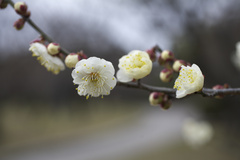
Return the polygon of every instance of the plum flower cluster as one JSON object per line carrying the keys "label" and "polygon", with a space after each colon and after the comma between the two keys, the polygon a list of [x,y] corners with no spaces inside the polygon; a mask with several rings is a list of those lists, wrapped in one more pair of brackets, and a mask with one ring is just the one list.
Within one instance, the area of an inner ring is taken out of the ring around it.
{"label": "plum flower cluster", "polygon": [[[157,60],[159,64],[160,65],[164,67],[161,71],[159,75],[160,80],[164,82],[170,82],[173,78],[174,73],[176,73],[180,72],[178,77],[175,82],[174,87],[175,88],[177,89],[176,94],[176,98],[181,98],[189,94],[199,91],[203,88],[204,78],[200,69],[196,64],[193,64],[190,68],[190,64],[184,61],[185,60],[175,59],[174,53],[168,50],[162,50],[157,46],[156,46],[151,49],[146,51],[147,52],[151,58],[152,62],[153,61]],[[171,97],[159,92],[154,92],[150,94],[149,99],[150,104],[154,106],[159,104],[162,108],[167,109],[170,107],[171,101]]]}
{"label": "plum flower cluster", "polygon": [[119,69],[117,73],[117,75],[118,81],[123,82],[129,82],[131,81],[140,79],[146,76],[151,73],[152,67],[152,62],[147,52],[142,51],[138,50],[134,50],[130,52],[126,55],[119,59],[119,63],[118,65]]}
{"label": "plum flower cluster", "polygon": [[[130,52],[126,55],[119,59],[119,63],[118,65],[119,69],[116,75],[119,82],[118,84],[134,88],[138,88],[150,91],[162,91],[160,92],[154,92],[150,94],[149,99],[150,104],[155,106],[159,105],[164,109],[168,109],[171,104],[171,98],[175,98],[175,90],[176,92],[176,98],[181,98],[185,96],[202,90],[204,82],[204,77],[199,67],[195,64],[191,65],[183,60],[176,59],[172,51],[160,49],[157,45],[151,49],[146,51],[134,50]],[[28,22],[35,30],[41,34],[41,40],[37,40],[30,44],[30,48],[29,49],[41,64],[49,71],[56,74],[65,69],[65,66],[72,69],[73,82],[78,85],[77,91],[79,95],[84,96],[88,99],[90,97],[95,97],[109,95],[111,90],[116,86],[117,81],[114,76],[115,72],[112,63],[100,58],[94,57],[87,59],[86,55],[82,52],[70,53],[56,43],[52,43],[52,40],[29,18],[31,14],[26,3],[24,2],[18,2],[14,4],[11,0],[0,0],[0,9],[5,9],[9,3],[21,17],[14,23],[14,27],[18,30],[22,29],[25,23]],[[175,82],[174,87],[176,89],[162,88],[157,88],[150,85],[142,84],[139,80],[150,74],[152,70],[153,61],[157,61],[160,65],[164,67],[159,74],[160,81],[169,82],[173,79],[173,73],[179,73],[179,75]],[[235,90],[224,90],[230,86],[226,85],[216,85],[210,90],[207,89],[199,93],[209,96],[215,96],[215,98],[222,98],[226,94],[235,94],[240,92],[234,89]],[[237,50],[233,60],[237,67],[240,67],[239,58],[240,60],[240,42],[238,42],[236,46]],[[134,80],[138,80],[136,83],[123,84]],[[46,40],[49,44],[45,45]]]}
{"label": "plum flower cluster", "polygon": [[[101,95],[108,95],[115,86],[117,81],[115,77],[114,78],[115,71],[111,63],[103,59],[95,57],[87,58],[82,52],[72,53],[66,56],[64,60],[65,64],[63,63],[59,52],[61,51],[59,44],[55,43],[51,43],[46,46],[45,47],[43,38],[41,41],[36,41],[30,45],[29,49],[41,64],[49,71],[56,74],[65,69],[65,65],[69,68],[73,68],[72,75],[74,83],[79,85],[77,89],[79,94],[88,97],[97,97]],[[119,69],[116,75],[119,81],[125,83],[144,78],[152,72],[152,62],[157,60],[160,65],[164,66],[158,77],[164,82],[170,82],[173,78],[173,74],[180,71],[179,76],[176,80],[174,86],[177,89],[176,94],[176,98],[181,98],[187,95],[198,91],[202,89],[204,81],[204,78],[199,67],[194,64],[190,68],[189,64],[182,60],[175,59],[174,54],[168,50],[161,50],[157,45],[151,49],[146,51],[134,50],[119,59],[119,63],[118,65]],[[14,23],[14,27],[19,31],[24,25],[25,21],[29,18],[30,14],[28,7],[25,2],[18,2],[14,4],[14,8],[17,13],[23,17]],[[158,92],[154,92],[149,96],[149,100],[152,105],[159,105],[166,109],[170,107],[170,99],[168,95]],[[238,42],[236,57],[240,58],[240,45]],[[0,7],[4,8],[8,5],[2,0],[0,0]]]}
{"label": "plum flower cluster", "polygon": [[42,65],[49,71],[50,71],[55,74],[57,74],[65,69],[65,66],[61,59],[57,56],[53,56],[50,54],[49,53],[47,48],[44,44],[37,42],[30,44],[30,46],[29,50],[33,53],[32,55],[36,57],[37,57],[37,59],[40,63]]}
{"label": "plum flower cluster", "polygon": [[76,65],[74,70],[72,71],[73,83],[78,85],[77,90],[78,94],[81,96],[86,96],[87,100],[90,97],[97,97],[107,95],[109,95],[111,90],[116,86],[116,79],[114,76],[115,71],[113,66],[111,62],[95,57],[90,57],[90,58],[79,61]]}

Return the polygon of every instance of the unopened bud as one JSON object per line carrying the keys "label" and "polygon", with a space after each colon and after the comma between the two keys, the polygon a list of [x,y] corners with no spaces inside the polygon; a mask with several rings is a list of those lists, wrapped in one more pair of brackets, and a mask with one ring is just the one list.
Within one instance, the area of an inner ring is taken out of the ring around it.
{"label": "unopened bud", "polygon": [[167,50],[164,50],[160,55],[158,59],[158,61],[160,65],[164,65],[165,63],[170,62],[174,60],[174,54],[171,52]]}
{"label": "unopened bud", "polygon": [[0,0],[0,9],[3,9],[7,7],[8,4],[9,3],[3,0]]}
{"label": "unopened bud", "polygon": [[171,106],[171,100],[167,99],[169,100],[164,101],[160,104],[161,108],[165,110],[169,109]]}
{"label": "unopened bud", "polygon": [[29,12],[28,10],[25,15],[24,13],[25,18],[29,18],[31,14],[30,10]]}
{"label": "unopened bud", "polygon": [[170,82],[172,80],[173,76],[173,70],[172,69],[168,69],[166,68],[161,71],[159,76],[162,81],[165,82]]}
{"label": "unopened bud", "polygon": [[153,48],[146,51],[149,55],[149,56],[153,63],[156,59],[156,50],[154,46]]}
{"label": "unopened bud", "polygon": [[82,59],[87,59],[86,53],[85,55],[83,51],[79,51],[81,52],[77,52],[78,57],[79,61]]}
{"label": "unopened bud", "polygon": [[60,45],[56,43],[50,43],[47,47],[48,52],[50,55],[54,55],[59,53],[60,49]]}
{"label": "unopened bud", "polygon": [[160,102],[161,104],[163,100],[164,93],[158,92],[152,92],[149,97],[149,101],[152,106],[159,106]]}
{"label": "unopened bud", "polygon": [[14,4],[14,8],[17,13],[21,15],[25,15],[27,12],[27,8],[28,8],[25,2],[18,2]]}
{"label": "unopened bud", "polygon": [[65,65],[69,68],[75,68],[76,63],[79,61],[79,55],[75,53],[73,53],[69,54],[67,57],[66,55],[65,61]]}
{"label": "unopened bud", "polygon": [[25,21],[23,18],[18,19],[16,22],[15,20],[14,27],[15,28],[17,28],[15,29],[20,30],[24,27]]}
{"label": "unopened bud", "polygon": [[179,72],[181,68],[182,65],[186,66],[188,64],[183,60],[175,60],[174,64],[173,62],[173,67],[172,67],[175,72]]}
{"label": "unopened bud", "polygon": [[161,53],[161,58],[166,61],[170,61],[174,60],[174,55],[171,51],[165,50]]}

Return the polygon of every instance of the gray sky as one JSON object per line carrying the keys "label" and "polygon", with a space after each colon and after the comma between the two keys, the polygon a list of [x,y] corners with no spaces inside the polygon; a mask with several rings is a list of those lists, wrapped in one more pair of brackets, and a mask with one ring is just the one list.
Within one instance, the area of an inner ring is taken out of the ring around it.
{"label": "gray sky", "polygon": [[[180,0],[176,2],[180,6],[181,10],[179,11],[174,11],[166,1],[151,0],[144,3],[139,3],[143,1],[134,0],[130,1],[126,0],[69,0],[54,0],[50,1],[46,0],[25,0],[29,7],[29,9],[32,13],[31,17],[36,24],[41,28],[64,47],[70,50],[69,46],[75,41],[76,45],[78,41],[82,40],[94,47],[99,47],[99,38],[96,36],[101,36],[106,42],[106,46],[110,44],[118,46],[127,52],[134,49],[145,50],[157,44],[158,44],[164,48],[171,48],[172,40],[173,35],[181,34],[182,30],[182,23],[184,23],[185,12],[193,10],[196,12],[197,18],[210,25],[215,22],[220,18],[226,8],[231,4],[229,0],[210,1],[200,1],[194,0],[190,1],[186,0]],[[12,27],[14,23],[19,17],[9,5],[6,9],[0,11],[0,29],[0,52],[7,52],[7,55],[18,54],[19,47],[27,51],[29,47],[29,43],[39,35],[27,23],[22,31],[17,31]],[[101,48],[105,48],[101,42]],[[81,46],[79,46],[78,50],[81,50]],[[26,52],[20,54],[30,54]]]}

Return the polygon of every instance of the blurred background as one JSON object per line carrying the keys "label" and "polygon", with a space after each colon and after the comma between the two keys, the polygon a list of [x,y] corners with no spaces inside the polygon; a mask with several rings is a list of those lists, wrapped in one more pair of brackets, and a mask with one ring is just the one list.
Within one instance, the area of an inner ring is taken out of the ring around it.
{"label": "blurred background", "polygon": [[[165,111],[158,107],[149,106],[148,100],[149,92],[117,86],[105,99],[97,98],[86,99],[77,95],[72,81],[71,70],[67,69],[56,76],[49,72],[37,62],[28,50],[30,41],[38,38],[39,34],[26,23],[22,31],[17,31],[13,28],[13,24],[19,17],[9,5],[6,9],[0,10],[0,125],[0,160],[7,160],[102,160],[128,160],[163,159],[167,160],[176,159],[193,159],[232,160],[239,159],[240,139],[240,121],[240,96],[228,96],[223,99],[205,98],[199,95],[193,95],[180,100],[174,100],[171,108]],[[157,44],[163,49],[174,51],[176,57],[199,65],[205,77],[205,82],[204,86],[210,88],[215,85],[227,83],[232,87],[240,87],[240,72],[232,63],[231,58],[235,51],[235,45],[240,39],[240,1],[236,0],[141,0],[63,0],[59,1],[55,0],[25,0],[32,14],[31,17],[33,21],[63,47],[72,52],[83,50],[88,56],[95,56],[103,58],[112,62],[117,71],[118,59],[133,49],[146,50]],[[212,139],[205,145],[197,148],[187,145],[182,137],[182,128],[185,119],[190,117],[194,119],[207,121],[212,125],[214,132]],[[143,80],[143,82],[158,86],[172,87],[174,82],[167,84],[159,81],[159,73],[162,68],[155,62],[152,74]]]}

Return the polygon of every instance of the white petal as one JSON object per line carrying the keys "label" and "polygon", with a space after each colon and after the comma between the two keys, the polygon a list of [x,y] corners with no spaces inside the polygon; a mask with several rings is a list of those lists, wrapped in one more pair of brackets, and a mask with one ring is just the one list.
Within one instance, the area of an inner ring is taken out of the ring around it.
{"label": "white petal", "polygon": [[109,90],[111,90],[115,87],[117,82],[115,77],[113,76],[110,78],[109,78],[106,80],[104,85],[108,86]]}
{"label": "white petal", "polygon": [[187,95],[185,90],[177,90],[176,93],[176,98],[182,98],[186,96]]}
{"label": "white petal", "polygon": [[33,52],[36,56],[39,56],[43,54],[47,54],[47,50],[46,46],[40,43],[33,43],[31,44],[30,45],[30,46],[29,50]]}
{"label": "white petal", "polygon": [[123,71],[121,69],[119,70],[118,71],[116,75],[118,80],[118,81],[126,83],[127,82],[129,82],[133,80],[133,78],[128,75]]}

